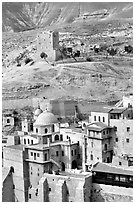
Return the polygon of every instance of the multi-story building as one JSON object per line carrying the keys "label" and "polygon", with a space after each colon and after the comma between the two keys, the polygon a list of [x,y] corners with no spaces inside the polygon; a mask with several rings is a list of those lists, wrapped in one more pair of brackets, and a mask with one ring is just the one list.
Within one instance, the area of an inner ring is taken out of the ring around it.
{"label": "multi-story building", "polygon": [[87,171],[91,165],[95,164],[97,162],[105,162],[110,163],[112,162],[113,150],[113,139],[114,131],[112,127],[102,123],[103,122],[94,122],[96,123],[92,123],[86,127],[86,130],[84,138],[83,149],[83,169]]}

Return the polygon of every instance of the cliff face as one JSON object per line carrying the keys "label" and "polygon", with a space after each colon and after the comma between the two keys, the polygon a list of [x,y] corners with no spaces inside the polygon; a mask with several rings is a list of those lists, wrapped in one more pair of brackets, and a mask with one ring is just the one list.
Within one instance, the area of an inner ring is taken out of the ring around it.
{"label": "cliff face", "polygon": [[2,30],[5,31],[15,31],[15,32],[33,29],[34,28],[46,27],[53,28],[61,28],[74,25],[75,23],[79,23],[79,26],[82,26],[83,20],[91,22],[96,21],[114,19],[114,20],[121,19],[131,19],[133,15],[133,4],[125,2],[126,3],[114,2],[87,2],[56,2],[39,2],[41,3],[33,2],[2,2]]}

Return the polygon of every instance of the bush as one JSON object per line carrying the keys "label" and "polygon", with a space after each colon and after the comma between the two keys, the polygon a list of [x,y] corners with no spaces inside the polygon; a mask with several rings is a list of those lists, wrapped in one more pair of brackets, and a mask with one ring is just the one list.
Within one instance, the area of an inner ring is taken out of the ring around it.
{"label": "bush", "polygon": [[27,64],[32,61],[34,61],[30,58],[26,58],[25,60],[25,64]]}

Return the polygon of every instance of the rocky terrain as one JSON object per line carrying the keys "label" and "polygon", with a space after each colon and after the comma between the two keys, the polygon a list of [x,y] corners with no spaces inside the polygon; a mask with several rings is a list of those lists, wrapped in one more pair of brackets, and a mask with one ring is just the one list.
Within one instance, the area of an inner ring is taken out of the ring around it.
{"label": "rocky terrain", "polygon": [[[132,3],[76,3],[19,3],[16,2],[12,3],[3,3],[2,22],[3,33],[2,38],[2,62],[3,66],[2,71],[2,76],[3,100],[23,98],[42,97],[49,99],[56,99],[60,98],[67,99],[72,99],[104,101],[109,101],[118,100],[124,95],[132,93],[133,84],[133,65],[132,54],[128,54],[124,52],[124,46],[128,44],[132,45],[133,41],[133,24],[132,20],[133,14],[133,7]],[[72,59],[54,64],[48,63],[39,57],[40,53],[37,53],[36,40],[37,33],[44,29],[51,30],[58,30],[60,33],[60,41],[67,43],[67,40],[74,41],[75,38],[80,39],[84,46],[84,50],[82,54],[82,62],[77,58],[78,63]],[[106,58],[105,53],[95,54],[93,51],[89,52],[91,45],[103,43],[116,47],[119,51],[117,55]],[[21,66],[17,66],[17,57],[21,55],[22,57]],[[29,58],[33,60],[31,63],[25,64],[25,58]],[[86,55],[87,56],[92,58],[91,62],[86,62]],[[85,53],[85,57],[83,57],[84,52]]]}

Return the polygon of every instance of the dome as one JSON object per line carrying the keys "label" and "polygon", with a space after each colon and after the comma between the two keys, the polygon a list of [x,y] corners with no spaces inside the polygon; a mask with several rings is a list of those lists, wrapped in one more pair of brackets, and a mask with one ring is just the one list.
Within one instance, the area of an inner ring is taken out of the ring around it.
{"label": "dome", "polygon": [[48,111],[43,111],[38,117],[34,125],[42,126],[49,125],[56,123],[58,123],[58,121],[54,114]]}
{"label": "dome", "polygon": [[43,112],[40,108],[39,106],[35,111],[34,114],[34,116],[38,116]]}

